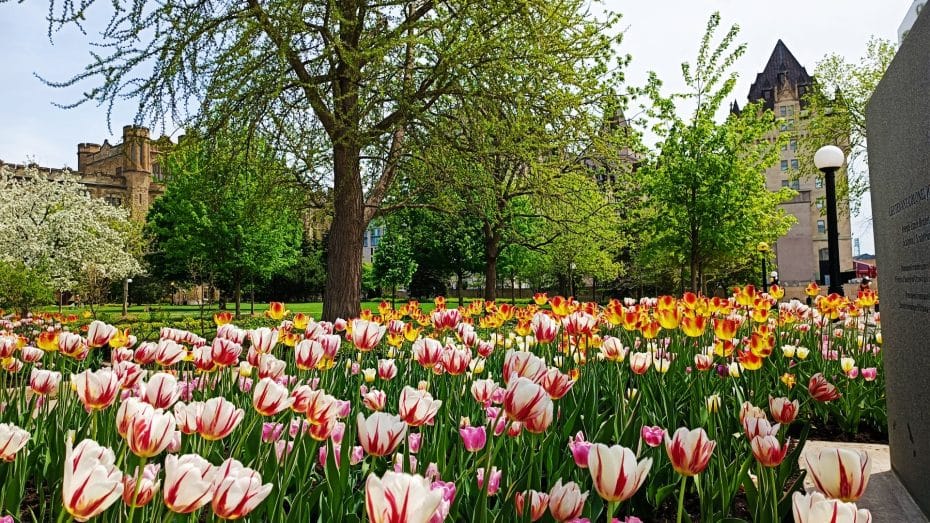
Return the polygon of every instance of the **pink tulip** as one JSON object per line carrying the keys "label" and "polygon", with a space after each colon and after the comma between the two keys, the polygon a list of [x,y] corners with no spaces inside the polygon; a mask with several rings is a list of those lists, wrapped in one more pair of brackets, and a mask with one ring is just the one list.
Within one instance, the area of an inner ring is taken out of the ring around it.
{"label": "pink tulip", "polygon": [[11,462],[15,459],[18,452],[25,447],[30,438],[30,433],[13,424],[5,423],[0,423],[0,460]]}
{"label": "pink tulip", "polygon": [[57,391],[62,378],[61,372],[59,372],[42,369],[33,368],[30,377],[30,389],[35,393],[41,395],[54,395]]}
{"label": "pink tulip", "polygon": [[179,399],[180,395],[177,378],[169,373],[159,372],[153,375],[145,385],[143,399],[157,409],[165,409],[169,408]]}
{"label": "pink tulip", "polygon": [[791,401],[785,397],[773,398],[769,396],[769,404],[770,412],[774,421],[786,425],[791,423],[796,419],[799,408],[799,404],[797,400]]}
{"label": "pink tulip", "polygon": [[410,453],[415,454],[419,451],[422,445],[423,435],[422,433],[408,433],[407,439],[408,449]]}
{"label": "pink tulip", "polygon": [[822,522],[839,523],[872,523],[871,513],[865,509],[860,509],[854,504],[826,498],[822,493],[814,491],[807,494],[795,492],[792,498],[792,506],[795,523],[818,523]]}
{"label": "pink tulip", "polygon": [[130,450],[139,457],[148,458],[156,456],[166,449],[170,443],[177,428],[174,416],[170,413],[165,413],[160,409],[156,409],[153,413],[144,416],[137,413],[131,419],[126,436],[127,442]]}
{"label": "pink tulip", "polygon": [[160,483],[158,479],[158,475],[160,471],[160,465],[154,464],[147,464],[140,473],[137,467],[132,475],[124,475],[122,480],[123,486],[122,500],[128,506],[142,507],[149,504],[160,489]]}
{"label": "pink tulip", "polygon": [[386,331],[386,327],[382,326],[377,323],[365,320],[357,319],[352,321],[352,326],[350,340],[356,347],[359,351],[366,352],[371,350],[379,344]]}
{"label": "pink tulip", "polygon": [[[293,451],[294,441],[282,440],[275,441],[274,446],[275,455],[279,463],[280,462],[284,461],[289,454]],[[325,447],[322,447],[321,450],[325,450]]]}
{"label": "pink tulip", "polygon": [[379,412],[375,412],[366,418],[363,414],[359,413],[357,417],[358,437],[362,447],[367,454],[377,456],[385,456],[393,453],[403,439],[406,432],[407,426],[399,417]]}
{"label": "pink tulip", "polygon": [[876,367],[869,367],[861,369],[861,373],[864,380],[869,382],[873,381],[877,379],[877,372],[878,372]]}
{"label": "pink tulip", "polygon": [[692,430],[683,427],[676,430],[671,438],[665,433],[665,442],[666,450],[674,469],[680,474],[687,476],[694,476],[701,473],[707,466],[717,442],[709,440],[705,431],[701,428]]}
{"label": "pink tulip", "polygon": [[217,486],[212,501],[212,507],[215,514],[222,519],[239,519],[248,515],[269,495],[272,489],[272,483],[262,484],[261,476],[258,472],[244,466],[235,459],[227,459],[219,468],[215,482]]}
{"label": "pink tulip", "polygon": [[234,404],[223,397],[219,396],[210,399],[203,403],[202,409],[196,419],[197,433],[206,440],[213,441],[224,439],[240,424],[245,414],[243,409],[237,408]]}
{"label": "pink tulip", "polygon": [[656,426],[646,426],[644,425],[641,430],[641,437],[648,446],[655,448],[660,446],[664,439],[665,431],[662,427]]}
{"label": "pink tulip", "polygon": [[443,346],[439,341],[431,338],[420,338],[414,342],[412,350],[415,358],[421,366],[428,369],[432,369],[435,365],[441,361],[443,350]]}
{"label": "pink tulip", "polygon": [[399,401],[399,414],[401,419],[411,426],[421,426],[427,424],[431,424],[442,404],[442,400],[434,400],[428,392],[415,389],[409,386],[405,386],[401,393]]}
{"label": "pink tulip", "polygon": [[[546,493],[530,490],[528,493],[530,497],[530,521],[534,522],[542,518],[548,509],[549,495]],[[524,514],[526,494],[523,492],[518,492],[515,496],[515,502],[517,515],[522,518]]]}
{"label": "pink tulip", "polygon": [[609,502],[622,502],[632,497],[644,482],[652,464],[652,458],[646,458],[638,462],[635,455],[630,449],[617,445],[610,447],[599,443],[593,445],[589,454],[588,467],[596,490],[603,499]]}
{"label": "pink tulip", "polygon": [[87,411],[100,410],[109,406],[116,400],[120,385],[117,375],[110,368],[102,368],[96,371],[86,370],[80,374],[71,376],[71,382],[75,388],[78,396]]}
{"label": "pink tulip", "polygon": [[262,426],[261,439],[263,443],[272,443],[278,441],[282,436],[284,429],[284,425],[281,423],[277,423],[263,422]]}
{"label": "pink tulip", "polygon": [[437,491],[442,493],[442,500],[434,513],[429,520],[429,523],[441,523],[445,520],[449,513],[456,494],[456,488],[453,482],[434,481],[431,485],[431,491]]}
{"label": "pink tulip", "polygon": [[556,521],[563,522],[579,517],[584,507],[584,504],[588,496],[587,492],[583,493],[577,484],[573,482],[569,482],[563,485],[561,477],[552,488],[549,493],[549,507],[551,515]]}
{"label": "pink tulip", "polygon": [[464,443],[465,449],[470,452],[477,452],[481,450],[485,447],[487,440],[487,434],[485,426],[475,427],[466,426],[459,429],[459,431]]}
{"label": "pink tulip", "polygon": [[62,482],[62,497],[64,509],[77,521],[84,522],[102,513],[121,497],[123,491],[122,474],[115,465],[115,455],[111,449],[102,447],[93,440],[84,439],[75,448],[69,436],[66,441],[66,453],[64,461],[64,474]]}
{"label": "pink tulip", "polygon": [[751,448],[754,456],[760,464],[766,467],[775,467],[780,465],[785,458],[789,449],[789,442],[787,441],[783,444],[773,435],[759,435],[751,438]]}
{"label": "pink tulip", "polygon": [[[487,496],[495,496],[499,489],[502,477],[502,472],[496,467],[492,467],[489,482],[487,488]],[[484,489],[485,469],[486,468],[482,467],[477,469],[477,484],[479,489]]]}
{"label": "pink tulip", "polygon": [[197,510],[211,501],[216,488],[214,481],[217,475],[217,469],[201,456],[196,454],[187,454],[182,456],[168,455],[165,460],[165,477],[163,491],[165,506],[174,513],[188,514]]}
{"label": "pink tulip", "polygon": [[588,468],[588,458],[592,443],[585,440],[583,432],[579,431],[573,438],[569,438],[568,448],[571,452],[576,465],[582,468]]}
{"label": "pink tulip", "polygon": [[864,492],[868,484],[871,472],[871,461],[868,452],[834,448],[826,448],[817,450],[808,450],[804,454],[807,469],[817,489],[830,497],[846,502],[858,500]]}
{"label": "pink tulip", "polygon": [[264,416],[272,416],[290,407],[294,402],[294,398],[290,396],[287,387],[278,384],[270,378],[265,378],[261,379],[254,389],[253,394],[253,406],[258,413]]}
{"label": "pink tulip", "polygon": [[510,380],[504,396],[503,406],[510,419],[522,422],[548,414],[551,420],[553,405],[552,400],[544,388],[525,377],[518,377]]}
{"label": "pink tulip", "polygon": [[431,489],[430,482],[421,476],[387,471],[380,479],[373,473],[369,474],[365,487],[366,512],[370,523],[428,523],[443,501],[443,489]]}

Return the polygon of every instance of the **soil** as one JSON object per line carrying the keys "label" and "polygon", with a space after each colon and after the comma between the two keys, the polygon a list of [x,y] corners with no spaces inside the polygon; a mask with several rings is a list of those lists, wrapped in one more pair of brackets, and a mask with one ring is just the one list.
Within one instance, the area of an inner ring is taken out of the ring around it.
{"label": "soil", "polygon": [[[855,443],[888,444],[888,434],[886,429],[881,429],[865,424],[860,425],[858,432],[853,434],[844,432],[838,425],[828,424],[829,425],[817,424],[813,424],[808,435],[809,440],[833,441]],[[798,437],[800,426],[795,427],[793,424],[788,433],[791,437]]]}

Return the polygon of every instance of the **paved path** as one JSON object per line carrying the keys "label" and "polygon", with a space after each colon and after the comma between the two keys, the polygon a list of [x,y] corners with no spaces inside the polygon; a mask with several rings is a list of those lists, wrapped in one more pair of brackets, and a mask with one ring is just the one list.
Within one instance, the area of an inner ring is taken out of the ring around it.
{"label": "paved path", "polygon": [[[868,508],[872,514],[874,523],[895,522],[924,523],[928,521],[891,469],[888,445],[816,441],[807,441],[805,450],[832,447],[846,448],[865,451],[869,453],[872,463],[872,472],[869,484],[864,495],[857,504],[860,508]],[[808,490],[813,489],[813,485],[809,477],[804,480]],[[801,462],[802,468],[806,466],[802,457]]]}

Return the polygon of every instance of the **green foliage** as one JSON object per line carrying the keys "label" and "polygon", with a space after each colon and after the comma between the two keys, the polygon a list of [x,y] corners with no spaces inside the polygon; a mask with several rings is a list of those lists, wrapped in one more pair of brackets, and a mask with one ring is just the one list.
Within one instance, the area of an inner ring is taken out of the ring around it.
{"label": "green foliage", "polygon": [[837,54],[829,54],[818,62],[814,72],[817,81],[804,98],[805,108],[808,115],[806,131],[798,136],[800,167],[800,176],[820,176],[819,172],[813,164],[813,157],[816,150],[825,145],[836,145],[842,148],[848,157],[848,168],[837,179],[838,202],[841,209],[856,214],[861,196],[868,188],[867,138],[865,112],[868,101],[895,55],[896,47],[892,41],[873,37],[868,42],[866,53],[856,64]]}
{"label": "green foliage", "polygon": [[[650,203],[655,209],[648,222],[648,240],[640,250],[640,264],[646,266],[664,266],[667,271],[680,271],[682,281],[689,277],[691,290],[702,290],[706,278],[718,278],[751,262],[756,253],[755,246],[761,241],[772,242],[787,231],[793,221],[777,206],[795,194],[786,187],[774,192],[766,188],[765,169],[777,162],[779,149],[788,136],[775,138],[775,120],[771,112],[757,105],[749,105],[738,115],[730,115],[721,123],[716,116],[733,90],[737,76],[729,70],[745,49],[745,45],[733,45],[739,29],[733,25],[716,46],[711,43],[720,23],[719,13],[709,19],[695,64],[682,64],[682,73],[690,91],[665,98],[653,91],[655,113],[669,123],[659,127],[663,132],[658,155],[647,162],[638,173]],[[695,107],[686,120],[677,114],[676,100],[682,100]]]}
{"label": "green foliage", "polygon": [[14,262],[0,261],[0,308],[11,308],[23,313],[32,310],[39,305],[51,303],[54,299],[53,292],[47,282],[47,275],[38,270],[31,268],[20,262]]}
{"label": "green foliage", "polygon": [[373,277],[379,282],[380,286],[391,289],[393,298],[397,287],[407,287],[417,267],[417,263],[413,257],[412,247],[408,238],[396,229],[387,229],[386,233],[382,238],[373,255]]}
{"label": "green foliage", "polygon": [[256,143],[252,149],[243,146],[243,136],[232,134],[204,140],[189,139],[168,157],[168,182],[166,193],[155,202],[149,212],[147,227],[153,241],[149,259],[153,273],[165,279],[183,282],[210,282],[234,296],[238,302],[243,284],[265,281],[296,264],[300,251],[302,227],[296,208],[298,194],[283,161],[264,143]]}

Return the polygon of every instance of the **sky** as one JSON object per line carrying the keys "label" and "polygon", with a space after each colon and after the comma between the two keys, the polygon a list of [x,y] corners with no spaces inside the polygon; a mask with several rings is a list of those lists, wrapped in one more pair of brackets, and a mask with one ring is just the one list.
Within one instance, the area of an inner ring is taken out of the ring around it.
{"label": "sky", "polygon": [[[722,30],[735,23],[741,27],[739,41],[748,44],[747,52],[735,67],[740,77],[734,94],[742,106],[755,75],[762,70],[777,40],[781,38],[801,63],[812,73],[816,62],[829,53],[837,53],[854,62],[865,53],[865,45],[871,35],[896,40],[897,30],[913,0],[781,0],[775,3],[756,0],[605,0],[604,8],[622,13],[623,36],[617,51],[634,57],[625,74],[629,85],[642,85],[649,71],[655,71],[671,93],[683,90],[680,67],[682,61],[693,61],[707,20],[715,10],[722,14]],[[132,122],[135,107],[128,102],[115,107],[109,131],[105,108],[89,105],[66,110],[53,105],[74,102],[89,84],[63,89],[45,85],[36,75],[51,81],[64,81],[81,72],[90,59],[88,38],[72,27],[55,34],[50,43],[46,20],[48,3],[38,0],[31,2],[0,4],[0,160],[7,162],[33,161],[48,167],[76,166],[76,148],[78,142],[119,143],[122,125]],[[853,218],[853,236],[860,239],[861,253],[874,253],[869,201],[866,195],[859,215]],[[178,134],[182,131],[168,129],[169,134]]]}

